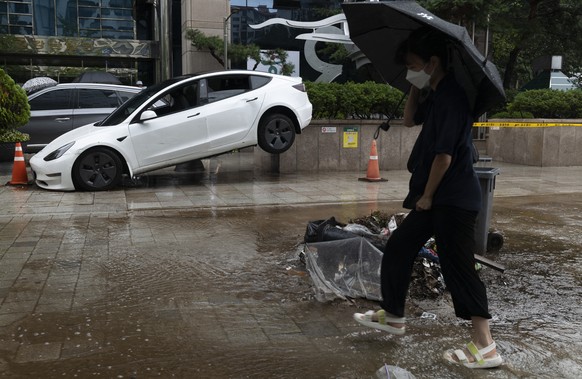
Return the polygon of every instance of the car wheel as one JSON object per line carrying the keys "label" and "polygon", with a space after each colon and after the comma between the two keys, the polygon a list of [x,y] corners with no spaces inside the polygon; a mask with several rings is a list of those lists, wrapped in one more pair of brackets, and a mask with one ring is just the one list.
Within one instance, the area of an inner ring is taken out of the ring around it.
{"label": "car wheel", "polygon": [[261,122],[258,129],[258,144],[260,148],[269,153],[278,154],[285,152],[291,147],[295,139],[295,128],[293,123],[289,117],[281,114],[273,114],[264,118]]}
{"label": "car wheel", "polygon": [[102,191],[112,189],[119,184],[121,180],[123,168],[121,160],[115,152],[106,148],[94,148],[81,154],[73,166],[72,176],[75,188],[88,191]]}

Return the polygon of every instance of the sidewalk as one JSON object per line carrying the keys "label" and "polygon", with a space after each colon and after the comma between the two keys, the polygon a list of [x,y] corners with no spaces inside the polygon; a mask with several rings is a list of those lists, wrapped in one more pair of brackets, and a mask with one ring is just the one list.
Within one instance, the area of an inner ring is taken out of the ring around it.
{"label": "sidewalk", "polygon": [[[377,305],[358,298],[349,302],[318,303],[313,297],[311,281],[299,259],[298,242],[302,240],[307,221],[334,215],[343,219],[364,215],[371,209],[398,209],[407,189],[409,173],[402,171],[381,171],[387,182],[371,183],[357,180],[366,174],[353,172],[281,175],[257,174],[238,158],[230,156],[209,160],[204,174],[178,173],[169,168],[145,175],[136,184],[107,192],[50,192],[34,187],[0,186],[0,376],[15,378],[105,377],[110,378],[369,378],[385,362],[409,369],[418,378],[465,378],[468,372],[442,363],[440,352],[461,344],[467,332],[454,316],[449,302],[442,300],[409,304],[407,334],[399,339],[358,326],[350,315]],[[538,266],[502,277],[489,271],[488,288],[494,301],[496,338],[507,362],[500,370],[486,372],[491,379],[513,378],[516,371],[530,377],[570,377],[563,372],[579,370],[580,344],[578,340],[577,302],[567,300],[578,292],[571,284],[580,272],[573,262],[574,249],[564,248],[571,255],[551,255],[545,247],[543,267],[553,274],[540,280]],[[512,232],[511,244],[526,247],[496,257],[510,268],[521,267],[523,260],[532,261],[532,252],[554,237],[562,244],[579,239],[579,227],[575,226],[582,190],[582,167],[540,168],[491,163],[501,169],[495,190],[504,229]],[[559,206],[559,199],[545,207],[548,197],[534,200],[536,209],[521,213],[530,196],[562,194],[574,199]],[[10,167],[0,165],[0,181],[10,181]],[[424,310],[438,316],[433,322],[420,318]],[[521,341],[541,346],[547,354],[540,354]],[[539,225],[536,215],[552,215],[552,219]],[[555,303],[561,297],[548,295],[558,287],[564,301]],[[551,360],[540,364],[542,355]]]}
{"label": "sidewalk", "polygon": [[[251,164],[233,154],[205,161],[206,173],[175,172],[173,168],[160,170],[143,175],[135,185],[131,185],[108,192],[51,192],[32,186],[22,188],[5,186],[0,188],[0,213],[3,217],[15,215],[42,215],[98,213],[113,213],[133,211],[235,207],[328,204],[351,202],[368,202],[401,201],[406,196],[410,174],[406,171],[381,171],[381,176],[387,182],[369,183],[357,179],[365,176],[365,172],[341,172],[278,174],[265,174],[253,172]],[[582,167],[537,167],[488,162],[480,166],[500,168],[500,172],[496,179],[495,197],[522,196],[582,192]],[[11,177],[11,166],[3,163],[0,167],[0,183],[8,183]]]}

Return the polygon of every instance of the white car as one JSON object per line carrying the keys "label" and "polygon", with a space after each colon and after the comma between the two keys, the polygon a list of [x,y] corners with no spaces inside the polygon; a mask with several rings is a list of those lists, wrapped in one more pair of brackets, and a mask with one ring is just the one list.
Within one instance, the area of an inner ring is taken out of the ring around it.
{"label": "white car", "polygon": [[230,70],[205,74],[177,77],[145,89],[119,107],[103,121],[78,128],[57,138],[30,159],[30,165],[34,173],[36,184],[41,188],[66,191],[79,190],[107,190],[119,185],[123,174],[134,176],[145,172],[227,152],[240,148],[257,145],[269,153],[278,154],[290,149],[297,134],[311,122],[312,108],[301,78],[249,71]]}

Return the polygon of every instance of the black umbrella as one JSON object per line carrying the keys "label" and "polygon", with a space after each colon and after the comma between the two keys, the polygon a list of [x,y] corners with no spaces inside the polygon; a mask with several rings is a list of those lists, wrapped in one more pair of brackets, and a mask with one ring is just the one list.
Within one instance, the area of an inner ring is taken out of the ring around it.
{"label": "black umbrella", "polygon": [[110,73],[102,71],[86,71],[73,80],[74,83],[93,83],[116,84],[121,84],[121,81],[117,77]]}
{"label": "black umbrella", "polygon": [[474,45],[465,28],[440,19],[413,1],[395,1],[344,3],[342,5],[347,21],[351,39],[368,58],[383,77],[389,84],[403,91],[408,91],[410,84],[406,79],[406,67],[396,64],[395,59],[396,51],[403,41],[407,39],[411,32],[419,28],[427,26],[439,31],[450,37],[449,66],[453,69],[457,81],[464,87],[471,102],[475,117],[479,116],[506,99],[500,76],[495,65],[484,58]]}

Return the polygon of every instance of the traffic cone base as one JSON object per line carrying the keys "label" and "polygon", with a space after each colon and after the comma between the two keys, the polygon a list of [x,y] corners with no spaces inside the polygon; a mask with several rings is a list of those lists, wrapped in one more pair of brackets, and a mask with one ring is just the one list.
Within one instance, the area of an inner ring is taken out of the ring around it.
{"label": "traffic cone base", "polygon": [[359,178],[358,180],[371,182],[375,182],[388,181],[380,177],[378,158],[376,143],[376,140],[373,140],[372,143],[369,161],[367,171],[366,178]]}
{"label": "traffic cone base", "polygon": [[29,185],[26,166],[21,144],[18,141],[15,146],[15,154],[13,167],[12,174],[12,180],[7,184],[12,185]]}

